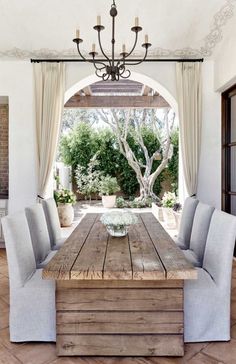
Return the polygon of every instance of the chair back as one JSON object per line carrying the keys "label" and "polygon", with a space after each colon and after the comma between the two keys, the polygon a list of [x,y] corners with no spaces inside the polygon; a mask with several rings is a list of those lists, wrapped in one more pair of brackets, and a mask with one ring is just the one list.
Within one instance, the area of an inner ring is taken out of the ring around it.
{"label": "chair back", "polygon": [[178,237],[178,243],[179,243],[187,249],[189,248],[190,240],[192,229],[193,222],[195,211],[199,201],[195,198],[193,197],[189,197],[185,200],[184,204],[181,219],[179,232]]}
{"label": "chair back", "polygon": [[196,208],[193,222],[191,235],[190,240],[190,249],[193,250],[197,257],[202,267],[203,258],[206,244],[206,242],[208,233],[211,219],[214,211],[214,207],[208,205],[201,202],[199,202]]}
{"label": "chair back", "polygon": [[50,240],[45,217],[42,205],[39,203],[25,209],[26,217],[28,222],[31,238],[33,249],[35,255],[36,263],[37,264],[41,263],[46,258],[48,254],[51,250]]}
{"label": "chair back", "polygon": [[50,238],[51,245],[52,249],[53,247],[60,238],[61,240],[61,228],[57,207],[54,198],[48,198],[50,199],[42,200],[42,204],[44,211],[47,223],[48,230]]}
{"label": "chair back", "polygon": [[30,234],[26,217],[23,211],[17,214],[5,216],[1,220],[4,236],[8,263],[10,283],[10,288],[15,287],[22,287],[27,281],[36,271],[36,264],[33,250],[31,240]]}
{"label": "chair back", "polygon": [[236,234],[236,216],[234,216],[218,210],[214,210],[211,221],[207,238],[205,252],[203,262],[203,267],[210,275],[213,279],[216,285],[226,288],[230,289],[231,283],[232,265]]}

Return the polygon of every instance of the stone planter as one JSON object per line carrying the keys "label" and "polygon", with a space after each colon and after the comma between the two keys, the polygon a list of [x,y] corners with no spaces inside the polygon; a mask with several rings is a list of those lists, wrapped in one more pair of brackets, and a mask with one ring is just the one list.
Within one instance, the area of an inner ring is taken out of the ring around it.
{"label": "stone planter", "polygon": [[173,209],[172,208],[162,207],[163,216],[164,220],[165,223],[167,228],[172,229],[176,229],[176,222]]}
{"label": "stone planter", "polygon": [[173,211],[174,216],[176,224],[176,228],[179,232],[180,223],[181,219],[181,212],[179,212]]}
{"label": "stone planter", "polygon": [[58,203],[58,211],[60,223],[62,227],[69,227],[73,223],[74,217],[74,209],[72,205],[73,204],[68,203],[62,204],[63,203]]}
{"label": "stone planter", "polygon": [[115,207],[116,199],[116,195],[112,195],[108,196],[104,195],[102,197],[102,202],[104,207],[107,208],[111,208]]}
{"label": "stone planter", "polygon": [[162,207],[159,207],[156,203],[152,203],[152,212],[153,214],[159,221],[164,222]]}

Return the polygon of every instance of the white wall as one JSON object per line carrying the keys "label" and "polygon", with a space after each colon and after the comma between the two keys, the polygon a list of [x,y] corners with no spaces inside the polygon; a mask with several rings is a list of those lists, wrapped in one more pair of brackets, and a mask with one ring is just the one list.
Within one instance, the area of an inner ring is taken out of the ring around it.
{"label": "white wall", "polygon": [[215,56],[215,70],[214,75],[215,79],[214,81],[215,89],[222,92],[236,83],[236,22],[234,17],[225,29],[224,41],[221,43]]}
{"label": "white wall", "polygon": [[199,172],[198,187],[197,195],[200,200],[204,202],[212,205],[220,209],[221,207],[221,98],[220,94],[214,91],[214,61],[208,61],[203,63],[202,72],[203,72],[202,77],[203,83],[202,87],[203,95],[202,132],[202,137]]}
{"label": "white wall", "polygon": [[25,206],[35,202],[36,194],[35,141],[35,127],[33,105],[33,84],[32,65],[28,62],[14,62],[2,61],[0,64],[0,96],[9,96],[9,209],[10,213],[20,210]]}

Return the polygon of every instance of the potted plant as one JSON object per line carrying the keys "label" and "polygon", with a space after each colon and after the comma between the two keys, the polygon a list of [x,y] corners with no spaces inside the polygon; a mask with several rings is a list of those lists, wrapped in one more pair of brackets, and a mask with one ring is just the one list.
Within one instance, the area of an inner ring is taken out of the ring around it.
{"label": "potted plant", "polygon": [[164,221],[166,224],[167,228],[173,229],[176,228],[176,224],[174,215],[173,210],[173,208],[177,201],[177,198],[174,192],[165,192],[162,199],[162,209]]}
{"label": "potted plant", "polygon": [[57,204],[58,211],[60,222],[62,227],[66,227],[71,226],[72,223],[74,219],[74,213],[73,204],[75,204],[76,200],[76,198],[75,194],[71,191],[67,189],[62,189],[54,191],[54,198]]}
{"label": "potted plant", "polygon": [[115,206],[116,201],[116,197],[115,193],[119,191],[120,189],[116,178],[115,177],[107,176],[103,176],[100,181],[99,186],[99,192],[102,197],[102,202],[104,207],[109,208],[111,208]]}

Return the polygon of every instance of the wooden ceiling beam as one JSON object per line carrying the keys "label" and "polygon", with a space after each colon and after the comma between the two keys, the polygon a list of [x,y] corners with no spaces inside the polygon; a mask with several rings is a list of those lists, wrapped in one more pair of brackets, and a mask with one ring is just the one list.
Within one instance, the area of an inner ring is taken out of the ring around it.
{"label": "wooden ceiling beam", "polygon": [[151,88],[145,85],[144,84],[141,92],[141,94],[144,96],[148,96],[149,93],[151,89],[149,89]]}
{"label": "wooden ceiling beam", "polygon": [[70,98],[65,105],[66,108],[126,108],[156,108],[169,107],[169,105],[164,98],[159,95],[155,96],[83,96],[75,95]]}
{"label": "wooden ceiling beam", "polygon": [[88,87],[84,87],[83,90],[85,95],[88,96],[92,96],[92,94],[90,86],[86,86]]}

